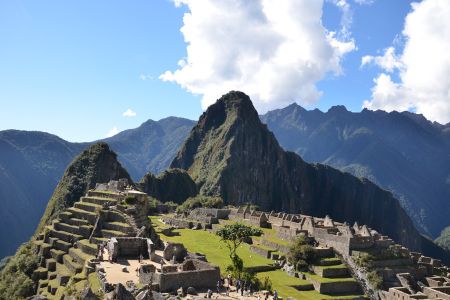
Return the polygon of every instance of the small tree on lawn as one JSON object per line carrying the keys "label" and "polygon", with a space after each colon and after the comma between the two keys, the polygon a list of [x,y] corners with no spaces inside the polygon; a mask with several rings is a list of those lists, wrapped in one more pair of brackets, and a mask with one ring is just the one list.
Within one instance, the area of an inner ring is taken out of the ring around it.
{"label": "small tree on lawn", "polygon": [[237,250],[240,245],[246,240],[252,236],[257,236],[262,234],[261,230],[242,224],[236,223],[234,224],[226,225],[217,231],[216,233],[226,245],[230,252],[229,254],[232,264],[232,270],[239,279],[244,267],[243,261],[237,254]]}

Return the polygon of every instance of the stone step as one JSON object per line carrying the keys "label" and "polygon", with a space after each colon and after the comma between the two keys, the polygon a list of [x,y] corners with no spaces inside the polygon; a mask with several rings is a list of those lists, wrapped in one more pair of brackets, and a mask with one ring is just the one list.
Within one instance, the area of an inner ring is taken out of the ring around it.
{"label": "stone step", "polygon": [[72,275],[70,271],[64,264],[58,263],[56,266],[56,272],[57,274],[56,279],[59,285],[61,286],[65,286],[69,280],[71,276]]}
{"label": "stone step", "polygon": [[74,205],[74,207],[82,210],[88,211],[94,213],[95,213],[103,208],[101,207],[103,206],[95,204],[86,202],[76,202]]}
{"label": "stone step", "polygon": [[103,237],[107,238],[118,237],[124,237],[128,235],[124,233],[119,231],[109,230],[105,229],[101,229],[101,233]]}
{"label": "stone step", "polygon": [[95,245],[101,244],[108,241],[108,238],[104,237],[92,237],[92,243],[97,244]]}
{"label": "stone step", "polygon": [[124,214],[121,213],[116,211],[109,210],[107,213],[107,220],[110,222],[118,222],[127,223],[127,221],[124,215]]}
{"label": "stone step", "polygon": [[66,253],[68,253],[70,247],[72,247],[72,244],[64,241],[62,240],[57,240],[54,245],[55,249],[63,251]]}
{"label": "stone step", "polygon": [[131,233],[132,229],[132,228],[129,224],[122,222],[105,222],[102,226],[103,228],[108,230],[119,231],[124,233],[127,234]]}
{"label": "stone step", "polygon": [[89,225],[80,225],[82,226],[75,225],[71,225],[64,223],[59,222],[54,224],[54,228],[58,230],[64,231],[80,235],[84,237],[84,238],[88,238],[90,235],[93,228],[93,226]]}
{"label": "stone step", "polygon": [[51,249],[50,252],[52,258],[55,259],[56,262],[61,263],[63,262],[62,257],[67,253],[61,250],[55,249]]}
{"label": "stone step", "polygon": [[81,265],[84,265],[87,260],[94,258],[94,256],[86,254],[80,249],[78,248],[71,248],[69,251],[69,255],[72,257],[74,261]]}
{"label": "stone step", "polygon": [[78,226],[87,225],[93,225],[91,224],[87,221],[88,220],[74,218],[70,218],[65,221],[65,222],[70,225]]}
{"label": "stone step", "polygon": [[45,279],[47,280],[41,280],[43,279],[39,280],[39,288],[46,288],[48,286],[49,280]]}
{"label": "stone step", "polygon": [[56,260],[52,258],[46,260],[46,267],[48,271],[52,271],[51,272],[56,270]]}
{"label": "stone step", "polygon": [[58,287],[59,286],[52,284],[54,283],[50,283],[47,288],[48,292],[52,295],[55,295],[57,291]]}
{"label": "stone step", "polygon": [[50,232],[50,236],[56,237],[59,239],[69,243],[73,243],[79,240],[84,238],[80,235],[64,231],[56,230],[57,229],[52,229]]}
{"label": "stone step", "polygon": [[80,248],[84,253],[89,255],[96,256],[97,254],[97,245],[93,243],[89,243],[89,242],[86,238],[85,240],[81,240],[77,242],[78,248]]}
{"label": "stone step", "polygon": [[95,224],[95,223],[97,216],[95,213],[83,210],[73,207],[69,208],[68,210],[74,215],[72,216],[78,219],[82,219],[86,220],[91,224]]}
{"label": "stone step", "polygon": [[47,279],[48,274],[48,270],[47,269],[43,267],[39,267],[39,268],[33,271],[33,273],[32,277],[34,281],[37,281],[41,279]]}
{"label": "stone step", "polygon": [[[55,271],[53,272],[49,272],[48,275],[48,279],[51,280],[55,279],[57,276],[57,272]],[[55,269],[56,271],[56,267],[55,265]]]}
{"label": "stone step", "polygon": [[47,243],[42,243],[40,247],[40,255],[44,257],[45,258],[50,258],[50,250],[52,249],[52,245]]}
{"label": "stone step", "polygon": [[68,210],[65,211],[60,213],[58,216],[61,220],[65,221],[71,218],[74,215]]}
{"label": "stone step", "polygon": [[100,197],[91,197],[87,196],[89,197],[83,197],[79,200],[81,200],[81,202],[90,203],[102,206],[108,204],[108,203],[113,204],[113,205],[117,203],[117,200],[108,198]]}
{"label": "stone step", "polygon": [[348,278],[350,275],[348,268],[346,266],[336,267],[337,266],[330,267],[314,266],[313,269],[315,273],[321,277],[326,278]]}
{"label": "stone step", "polygon": [[331,266],[340,265],[342,263],[340,259],[338,258],[326,258],[318,261],[318,265],[321,266]]}
{"label": "stone step", "polygon": [[75,261],[73,259],[70,255],[67,254],[63,256],[63,259],[64,267],[65,265],[70,272],[70,273],[74,275],[82,271],[82,265],[81,265]]}
{"label": "stone step", "polygon": [[88,191],[88,197],[97,197],[111,199],[120,200],[120,201],[124,199],[124,196],[120,194],[106,191]]}

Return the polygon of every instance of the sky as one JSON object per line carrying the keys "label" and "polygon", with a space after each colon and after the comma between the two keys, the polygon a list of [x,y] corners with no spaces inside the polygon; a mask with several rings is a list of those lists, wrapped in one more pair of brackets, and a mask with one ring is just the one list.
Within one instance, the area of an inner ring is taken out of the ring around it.
{"label": "sky", "polygon": [[309,109],[318,108],[326,112],[332,105],[345,105],[350,111],[359,111],[364,107],[371,109],[406,110],[424,114],[428,119],[442,123],[450,122],[450,4],[447,0],[425,0],[418,2],[402,0],[222,0],[48,1],[0,0],[0,130],[11,129],[47,131],[70,141],[90,141],[103,138],[129,128],[134,128],[149,119],[158,120],[172,115],[196,120],[207,107],[229,90],[241,90],[250,95],[259,114],[296,102]]}

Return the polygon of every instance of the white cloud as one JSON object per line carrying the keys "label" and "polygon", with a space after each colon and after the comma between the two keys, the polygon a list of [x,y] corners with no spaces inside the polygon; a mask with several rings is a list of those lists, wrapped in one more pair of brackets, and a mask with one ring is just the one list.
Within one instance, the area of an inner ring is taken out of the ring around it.
{"label": "white cloud", "polygon": [[114,126],[111,130],[110,129],[106,135],[106,137],[111,137],[119,133],[120,132],[117,127]]}
{"label": "white cloud", "polygon": [[385,72],[398,72],[398,83],[385,73],[380,74],[375,80],[375,85],[372,91],[372,99],[365,101],[363,106],[371,109],[400,110],[411,109],[434,121],[445,123],[450,122],[450,6],[448,0],[425,0],[420,3],[412,3],[412,10],[406,18],[403,33],[405,41],[404,49],[400,55],[396,56],[393,48],[388,48],[383,56],[363,58],[362,65],[369,63],[374,63],[381,67]]}
{"label": "white cloud", "polygon": [[[267,110],[296,101],[303,104],[312,103],[318,100],[323,93],[316,88],[316,83],[325,77],[327,73],[342,74],[341,63],[344,55],[355,49],[354,41],[347,35],[327,31],[322,24],[323,0],[287,0],[283,1],[269,0],[250,1],[246,0],[174,0],[177,6],[186,5],[190,11],[184,15],[181,31],[187,44],[187,57],[179,62],[179,68],[174,71],[167,71],[159,77],[163,80],[176,83],[191,93],[202,95],[202,105],[204,109],[229,90],[240,90],[250,95],[255,105],[261,113]],[[343,7],[346,2],[341,0]]]}
{"label": "white cloud", "polygon": [[382,56],[364,56],[362,59],[361,67],[362,67],[369,64],[374,64],[379,66],[386,71],[390,73],[394,72],[395,70],[399,70],[401,69],[403,65],[400,59],[395,53],[395,49],[394,47],[390,47],[384,50],[384,55]]}
{"label": "white cloud", "polygon": [[129,110],[128,108],[125,112],[124,111],[122,115],[125,117],[134,117],[138,114],[136,112],[129,108]]}
{"label": "white cloud", "polygon": [[152,80],[154,79],[153,76],[146,74],[141,74],[139,77],[140,80],[144,81],[148,80]]}

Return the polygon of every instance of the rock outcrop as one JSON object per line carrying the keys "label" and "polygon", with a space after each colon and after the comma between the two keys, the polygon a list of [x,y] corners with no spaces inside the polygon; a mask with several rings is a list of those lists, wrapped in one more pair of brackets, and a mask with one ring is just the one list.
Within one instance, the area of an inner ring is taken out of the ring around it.
{"label": "rock outcrop", "polygon": [[184,202],[188,198],[197,195],[197,186],[186,171],[179,169],[170,169],[157,176],[156,176],[151,173],[145,175],[138,184],[139,188],[144,192],[153,197],[163,202],[171,201],[179,204]]}
{"label": "rock outcrop", "polygon": [[421,237],[406,214],[392,194],[380,188],[368,180],[359,179],[347,173],[343,173],[331,167],[319,164],[308,164],[297,155],[291,152],[285,152],[279,145],[274,136],[261,121],[248,96],[240,92],[230,92],[222,97],[203,114],[173,161],[170,167],[186,169],[197,185],[201,195],[219,195],[229,204],[239,205],[245,203],[257,204],[264,210],[271,210],[301,213],[317,216],[329,215],[339,221],[364,223],[377,230],[392,237],[397,241],[413,250],[421,250]]}

